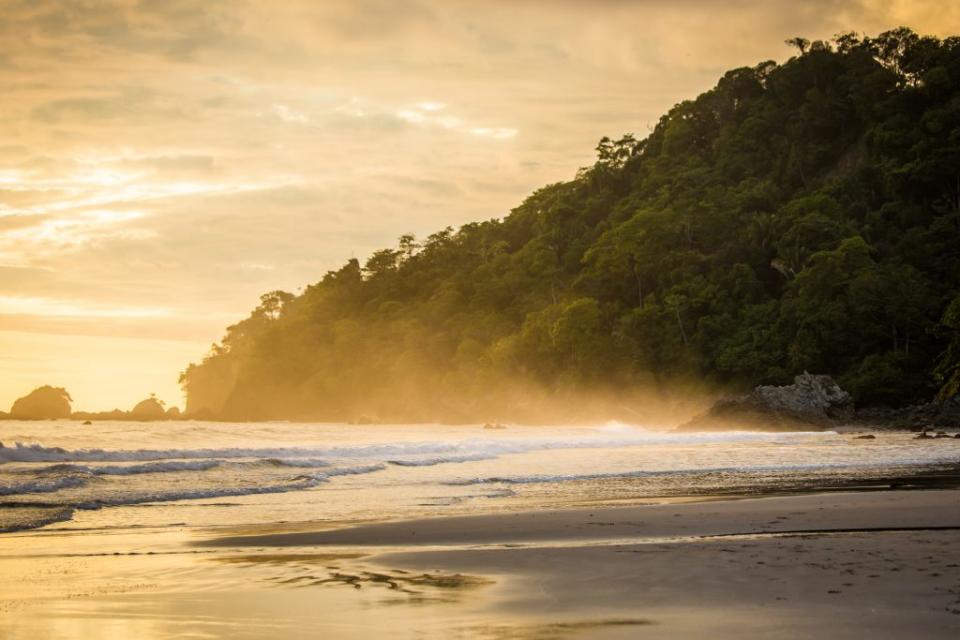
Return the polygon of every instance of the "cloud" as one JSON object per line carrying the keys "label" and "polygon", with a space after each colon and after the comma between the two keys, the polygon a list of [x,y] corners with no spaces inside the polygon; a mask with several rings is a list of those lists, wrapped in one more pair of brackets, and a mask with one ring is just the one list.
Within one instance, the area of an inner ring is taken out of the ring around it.
{"label": "cloud", "polygon": [[170,309],[162,308],[108,306],[38,297],[24,297],[0,296],[0,315],[28,315],[91,318],[148,318],[169,317],[171,313]]}
{"label": "cloud", "polygon": [[295,110],[285,105],[279,104],[275,104],[271,106],[272,112],[279,118],[285,122],[304,124],[310,121],[308,117],[302,113]]}
{"label": "cloud", "polygon": [[438,102],[424,102],[417,105],[396,110],[393,114],[400,120],[415,125],[434,127],[450,131],[463,132],[476,136],[503,140],[515,137],[517,133],[517,129],[505,127],[472,126],[462,118],[445,112],[446,104]]}

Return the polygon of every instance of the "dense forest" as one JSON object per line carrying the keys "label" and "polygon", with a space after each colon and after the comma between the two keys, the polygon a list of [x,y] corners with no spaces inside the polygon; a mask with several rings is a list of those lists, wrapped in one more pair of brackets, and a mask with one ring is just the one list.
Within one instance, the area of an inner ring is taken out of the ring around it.
{"label": "dense forest", "polygon": [[362,263],[353,259],[298,294],[268,292],[250,316],[233,326],[200,364],[191,364],[181,376],[189,413],[231,419],[357,419],[364,415],[393,420],[525,419],[548,402],[597,394],[628,410],[691,381],[717,389],[739,389],[762,383],[783,383],[802,371],[832,374],[862,405],[897,405],[956,394],[960,385],[960,36],[941,40],[901,28],[870,38],[844,33],[830,42],[791,39],[798,53],[783,64],[768,62],[727,72],[712,90],[672,108],[646,138],[601,139],[595,164],[579,171],[573,180],[540,188],[504,218],[444,229],[422,240],[407,235]]}

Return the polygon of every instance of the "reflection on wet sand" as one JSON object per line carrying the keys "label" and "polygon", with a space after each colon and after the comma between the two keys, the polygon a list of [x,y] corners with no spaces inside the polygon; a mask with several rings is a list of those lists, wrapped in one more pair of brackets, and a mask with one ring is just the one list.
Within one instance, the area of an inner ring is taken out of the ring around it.
{"label": "reflection on wet sand", "polygon": [[410,638],[414,639],[547,640],[664,638],[823,637],[854,640],[908,637],[955,638],[960,631],[960,559],[955,530],[960,527],[960,493],[952,489],[821,494],[692,503],[547,510],[361,524],[331,529],[329,522],[274,525],[254,527],[68,530],[31,532],[0,537],[0,637],[4,640],[56,640],[91,637],[154,640],[201,638],[213,640]]}
{"label": "reflection on wet sand", "polygon": [[410,597],[401,600],[391,598],[383,603],[407,602],[411,603],[450,602],[460,597],[462,591],[490,584],[493,580],[459,573],[429,572],[414,573],[401,569],[391,570],[374,570],[356,562],[364,554],[251,554],[210,558],[217,562],[251,568],[274,569],[276,574],[265,578],[266,582],[279,586],[302,588],[329,586],[336,587],[341,586],[355,589],[378,588]]}

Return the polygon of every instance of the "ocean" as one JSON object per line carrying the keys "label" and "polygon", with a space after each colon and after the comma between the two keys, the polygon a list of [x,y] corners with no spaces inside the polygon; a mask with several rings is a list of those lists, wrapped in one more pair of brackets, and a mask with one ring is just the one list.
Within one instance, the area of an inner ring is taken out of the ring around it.
{"label": "ocean", "polygon": [[680,433],[617,423],[576,426],[514,426],[493,430],[477,425],[355,425],[318,423],[98,422],[88,426],[72,421],[0,421],[0,532],[30,529],[121,529],[135,527],[211,527],[300,522],[340,524],[350,522],[604,504],[656,502],[719,495],[758,495],[815,489],[888,487],[899,482],[953,470],[960,462],[960,439],[916,440],[908,433],[878,433],[874,440],[856,439],[854,433],[745,431]]}

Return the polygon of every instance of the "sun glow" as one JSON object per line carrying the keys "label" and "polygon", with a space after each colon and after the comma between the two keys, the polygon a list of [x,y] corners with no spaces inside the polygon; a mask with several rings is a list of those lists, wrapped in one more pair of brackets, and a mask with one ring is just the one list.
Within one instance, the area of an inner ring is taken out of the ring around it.
{"label": "sun glow", "polygon": [[0,314],[84,318],[168,318],[174,315],[172,309],[160,307],[128,307],[83,303],[39,297],[24,297],[0,296]]}

